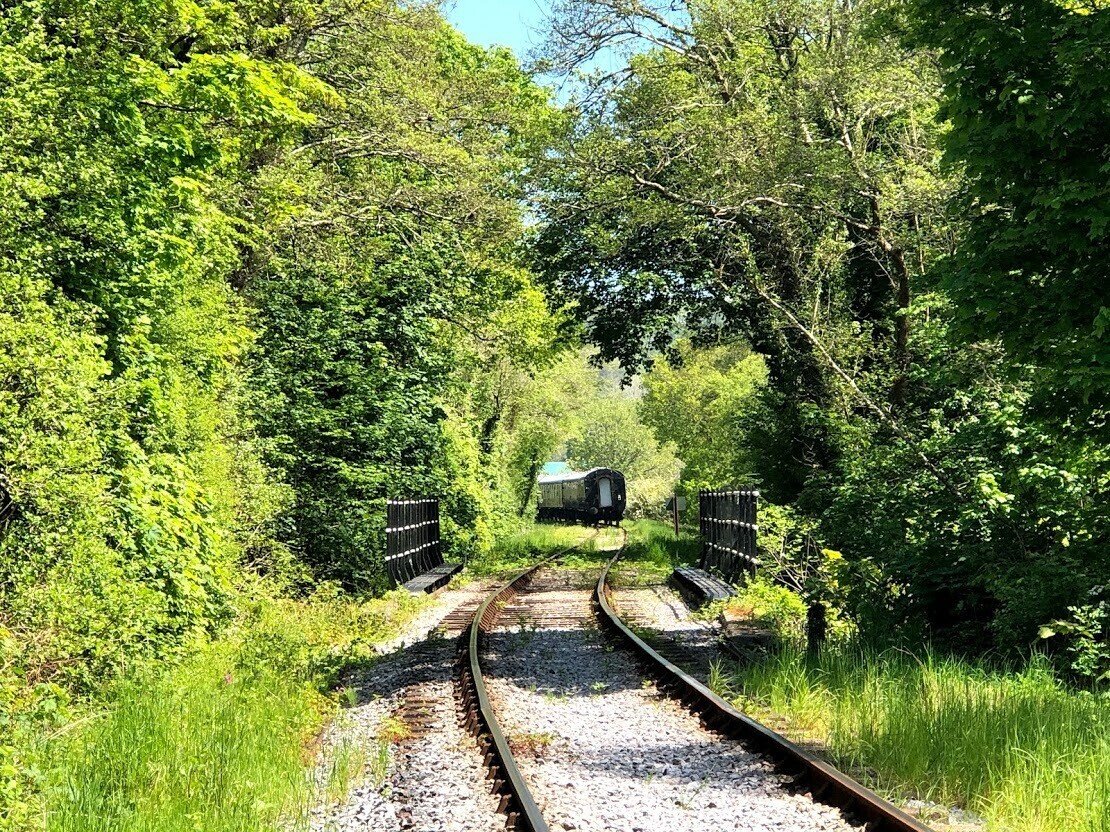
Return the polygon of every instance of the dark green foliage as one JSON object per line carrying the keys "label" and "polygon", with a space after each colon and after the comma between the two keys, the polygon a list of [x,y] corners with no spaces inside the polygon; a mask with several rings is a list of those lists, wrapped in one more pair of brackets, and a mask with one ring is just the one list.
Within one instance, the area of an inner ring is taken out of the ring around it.
{"label": "dark green foliage", "polygon": [[[603,353],[634,370],[666,357],[686,364],[648,377],[648,412],[659,437],[677,441],[689,484],[755,484],[773,502],[784,503],[812,543],[795,548],[843,552],[849,600],[871,634],[931,635],[961,649],[1027,650],[1044,624],[1078,601],[1095,602],[1108,573],[1106,504],[1110,458],[1105,448],[1105,343],[1098,320],[1105,302],[1105,138],[1106,80],[1095,59],[1106,40],[1104,9],[1036,3],[981,7],[925,0],[896,9],[875,2],[830,11],[822,4],[696,3],[684,7],[688,16],[639,41],[627,77],[596,89],[575,138],[544,173],[537,259],[554,290],[570,301]],[[563,68],[589,58],[603,44],[655,30],[650,3],[570,0],[560,5],[548,57]],[[711,357],[720,344],[739,344],[765,356],[766,382],[732,405],[726,379],[714,377]],[[898,38],[906,23],[941,56]]]}
{"label": "dark green foliage", "polygon": [[435,340],[423,297],[415,296],[397,273],[400,264],[369,264],[365,275],[279,274],[259,280],[252,288],[267,328],[259,343],[260,381],[270,391],[268,408],[260,417],[261,430],[277,439],[273,458],[286,473],[299,498],[291,511],[296,547],[323,576],[381,586],[381,540],[384,497],[444,493],[442,409],[437,400],[447,371],[443,358],[425,348]]}
{"label": "dark green foliage", "polygon": [[482,534],[516,499],[490,495],[505,466],[493,454],[500,446],[499,423],[515,393],[487,381],[487,376],[524,374],[543,364],[549,352],[549,312],[512,255],[520,220],[515,180],[525,163],[525,147],[558,123],[545,94],[526,77],[510,54],[471,46],[428,9],[401,10],[389,3],[369,3],[334,25],[335,33],[308,38],[292,56],[331,80],[342,102],[324,101],[300,145],[270,162],[252,184],[252,204],[285,200],[282,211],[263,214],[269,234],[256,242],[241,277],[261,330],[251,364],[262,403],[257,416],[261,433],[270,441],[272,463],[284,471],[296,497],[288,512],[289,544],[319,578],[337,579],[350,589],[384,589],[382,511],[384,498],[441,494],[447,554],[462,559],[489,542]]}
{"label": "dark green foliage", "polygon": [[914,39],[939,48],[944,90],[942,113],[952,124],[945,147],[951,161],[967,172],[961,200],[968,219],[964,239],[947,265],[946,283],[956,304],[956,320],[971,339],[999,338],[1016,361],[1041,368],[1036,375],[1041,407],[1074,423],[1080,431],[1091,418],[1099,429],[1105,428],[1105,409],[1110,401],[1110,299],[1106,276],[1110,269],[1110,93],[1105,70],[1110,57],[1110,10],[1104,3],[1025,0],[969,4],[958,0],[915,0],[912,5]]}
{"label": "dark green foliage", "polygon": [[[226,279],[236,258],[234,222],[211,198],[213,181],[240,156],[231,138],[242,125],[271,140],[304,117],[294,104],[311,85],[297,72],[263,64],[228,47],[236,16],[209,20],[208,36],[195,40],[191,61],[174,57],[173,37],[205,22],[178,4],[149,7],[38,2],[7,6],[0,29],[0,73],[5,77],[0,142],[6,209],[0,230],[4,373],[1,378],[0,474],[6,520],[0,540],[0,597],[9,626],[45,639],[20,662],[32,677],[86,681],[133,658],[169,655],[227,618],[238,521],[265,522],[266,494],[240,495],[218,507],[210,499],[232,474],[232,440],[224,420],[241,384],[236,365],[249,336]],[[240,446],[244,471],[254,465],[248,446]],[[103,39],[106,30],[119,30],[119,39]]]}

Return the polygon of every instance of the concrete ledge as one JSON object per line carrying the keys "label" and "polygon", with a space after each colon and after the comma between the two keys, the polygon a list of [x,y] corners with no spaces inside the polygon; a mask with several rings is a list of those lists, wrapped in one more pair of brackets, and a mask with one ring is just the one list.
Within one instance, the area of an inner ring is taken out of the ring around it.
{"label": "concrete ledge", "polygon": [[728,598],[735,594],[735,589],[720,579],[701,569],[694,567],[680,567],[672,573],[671,580],[684,592],[692,596],[697,605]]}
{"label": "concrete ledge", "polygon": [[462,569],[463,563],[444,563],[404,583],[404,588],[414,593],[424,592],[429,593],[434,591],[447,584],[454,575]]}

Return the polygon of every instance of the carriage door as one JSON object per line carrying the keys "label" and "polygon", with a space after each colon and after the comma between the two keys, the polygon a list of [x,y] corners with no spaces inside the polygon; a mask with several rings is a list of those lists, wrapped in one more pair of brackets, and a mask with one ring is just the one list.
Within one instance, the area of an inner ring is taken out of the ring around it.
{"label": "carriage door", "polygon": [[612,494],[612,480],[606,476],[598,479],[599,499],[599,505],[601,508],[612,507],[613,503]]}

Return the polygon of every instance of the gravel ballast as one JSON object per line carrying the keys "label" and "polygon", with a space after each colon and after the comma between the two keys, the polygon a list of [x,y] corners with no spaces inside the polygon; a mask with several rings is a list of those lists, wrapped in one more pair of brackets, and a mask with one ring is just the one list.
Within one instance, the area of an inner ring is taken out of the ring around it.
{"label": "gravel ballast", "polygon": [[501,832],[505,818],[496,813],[496,800],[490,793],[485,770],[472,738],[459,727],[454,684],[456,648],[455,635],[439,636],[434,631],[448,613],[460,605],[475,605],[488,587],[476,584],[465,589],[446,592],[390,646],[395,649],[362,674],[349,680],[347,685],[357,696],[356,705],[346,709],[326,733],[317,779],[324,793],[334,763],[353,747],[369,763],[380,750],[380,735],[386,725],[396,724],[406,701],[421,700],[428,704],[424,726],[414,736],[389,743],[384,783],[368,782],[366,777],[338,801],[323,802],[311,812],[309,828],[314,832]]}
{"label": "gravel ballast", "polygon": [[[631,657],[603,642],[589,615],[580,616],[577,626],[550,611],[562,608],[583,609],[589,590],[543,590],[542,582],[516,604],[536,610],[537,615],[506,616],[489,641],[485,664],[487,679],[501,723],[515,749],[517,761],[552,829],[588,832],[680,832],[723,829],[757,832],[764,830],[824,830],[842,832],[853,829],[837,810],[784,790],[784,781],[763,758],[748,752],[741,744],[706,731],[696,718],[664,696],[638,672]],[[693,637],[702,636],[692,621],[683,623]]]}

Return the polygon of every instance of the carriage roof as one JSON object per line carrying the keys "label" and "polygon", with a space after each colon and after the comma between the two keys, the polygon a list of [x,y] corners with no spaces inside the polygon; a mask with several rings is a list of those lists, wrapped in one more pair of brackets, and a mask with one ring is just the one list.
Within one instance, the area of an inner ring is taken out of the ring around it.
{"label": "carriage roof", "polygon": [[569,471],[564,473],[547,475],[540,475],[537,481],[541,484],[546,484],[578,481],[586,478],[591,474],[598,472],[605,472],[613,474],[620,474],[613,469],[602,467],[596,467],[582,472]]}

